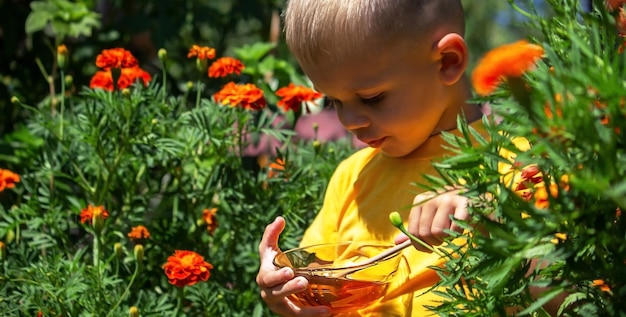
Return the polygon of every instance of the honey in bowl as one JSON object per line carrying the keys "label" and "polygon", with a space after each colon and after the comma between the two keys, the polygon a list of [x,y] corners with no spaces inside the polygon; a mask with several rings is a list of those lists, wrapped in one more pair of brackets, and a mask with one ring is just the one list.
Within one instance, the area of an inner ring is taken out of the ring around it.
{"label": "honey in bowl", "polygon": [[393,244],[377,242],[340,242],[302,247],[282,252],[275,257],[274,263],[278,268],[289,267],[293,269],[296,276],[304,276],[308,281],[309,286],[305,291],[292,295],[292,300],[302,306],[328,306],[333,314],[355,311],[367,307],[382,298],[391,279],[394,275],[400,262],[399,252],[393,255],[369,265],[354,269],[354,265],[368,259],[393,246]]}
{"label": "honey in bowl", "polygon": [[332,278],[320,276],[314,276],[303,274],[296,274],[308,278],[309,286],[307,290],[292,296],[293,299],[302,306],[318,306],[322,305],[330,308],[332,314],[348,312],[364,308],[382,297],[387,287],[387,283],[379,282],[353,280],[346,278]]}

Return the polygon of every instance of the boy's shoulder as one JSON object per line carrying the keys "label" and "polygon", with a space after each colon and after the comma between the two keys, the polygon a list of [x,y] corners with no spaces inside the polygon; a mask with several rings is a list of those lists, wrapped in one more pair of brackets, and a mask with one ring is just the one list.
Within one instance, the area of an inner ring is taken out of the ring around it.
{"label": "boy's shoulder", "polygon": [[365,147],[356,151],[341,162],[336,169],[334,173],[340,173],[344,174],[346,173],[350,174],[353,172],[357,172],[357,173],[375,157],[380,154],[380,151],[381,150],[369,147]]}

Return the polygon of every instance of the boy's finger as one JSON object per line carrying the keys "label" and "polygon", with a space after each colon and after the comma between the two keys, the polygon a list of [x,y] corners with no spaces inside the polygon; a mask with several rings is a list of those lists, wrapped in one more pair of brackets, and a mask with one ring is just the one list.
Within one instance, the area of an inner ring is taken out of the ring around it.
{"label": "boy's finger", "polygon": [[[466,203],[465,205],[458,206],[455,210],[454,214],[454,218],[459,220],[463,220],[464,221],[469,219],[469,215]],[[451,226],[450,229],[454,231],[461,232],[462,230],[460,226],[453,221]]]}
{"label": "boy's finger", "polygon": [[259,245],[259,250],[261,257],[263,254],[266,250],[275,250],[273,251],[279,250],[278,245],[278,240],[280,235],[285,227],[285,220],[279,215],[272,223],[266,226],[262,239]]}
{"label": "boy's finger", "polygon": [[285,268],[278,270],[273,269],[271,270],[264,269],[262,268],[257,276],[257,284],[263,289],[268,289],[277,287],[282,284],[288,282],[294,278],[293,270],[289,268]]}

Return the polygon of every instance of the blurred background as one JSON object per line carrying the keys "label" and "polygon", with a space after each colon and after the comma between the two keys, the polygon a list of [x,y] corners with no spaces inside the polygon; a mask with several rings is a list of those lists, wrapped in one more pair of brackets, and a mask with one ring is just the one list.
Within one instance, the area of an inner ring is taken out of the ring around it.
{"label": "blurred background", "polygon": [[[277,43],[276,48],[270,52],[280,59],[293,62],[282,40],[282,29],[279,16],[286,0],[175,0],[171,1],[151,0],[81,0],[77,1],[59,0],[28,1],[24,0],[0,0],[0,135],[13,131],[24,115],[18,107],[10,102],[11,96],[17,96],[25,103],[35,105],[49,94],[50,87],[45,84],[46,76],[59,76],[54,69],[42,72],[43,65],[52,65],[57,45],[62,43],[68,46],[70,54],[68,74],[73,76],[73,90],[89,84],[89,79],[96,72],[95,57],[103,48],[122,47],[130,50],[138,59],[142,67],[153,74],[161,73],[157,54],[158,48],[165,48],[170,58],[167,76],[171,83],[177,83],[172,89],[183,89],[188,80],[193,80],[194,64],[187,62],[186,57],[189,47],[194,44],[216,48],[218,56],[232,55],[234,49],[247,44],[262,42]],[[486,1],[464,0],[467,16],[467,38],[471,53],[470,70],[482,53],[495,46],[526,36],[521,16],[513,11],[507,1],[497,0]],[[543,8],[543,1],[534,1],[538,9]],[[63,34],[62,38],[54,34]],[[205,93],[213,92],[209,88]]]}

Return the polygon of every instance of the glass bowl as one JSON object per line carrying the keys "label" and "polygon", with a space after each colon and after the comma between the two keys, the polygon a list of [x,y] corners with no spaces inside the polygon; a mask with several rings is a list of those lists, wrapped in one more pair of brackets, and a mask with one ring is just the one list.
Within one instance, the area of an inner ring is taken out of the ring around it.
{"label": "glass bowl", "polygon": [[330,308],[332,314],[356,311],[366,307],[382,298],[389,283],[397,270],[401,257],[399,252],[368,265],[355,267],[354,265],[370,258],[389,248],[394,247],[393,243],[373,242],[338,242],[300,247],[279,253],[274,259],[274,265],[278,268],[288,267],[292,268],[296,276],[304,276],[308,281],[308,290],[292,295],[292,299],[301,306],[326,306]]}

